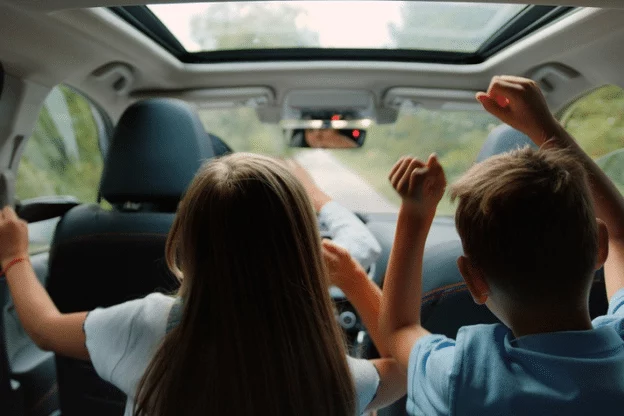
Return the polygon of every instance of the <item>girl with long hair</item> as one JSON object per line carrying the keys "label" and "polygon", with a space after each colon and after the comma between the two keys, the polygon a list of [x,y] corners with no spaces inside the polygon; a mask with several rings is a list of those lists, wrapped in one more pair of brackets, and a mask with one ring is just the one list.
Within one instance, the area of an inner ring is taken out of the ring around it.
{"label": "girl with long hair", "polygon": [[342,334],[336,322],[328,291],[331,275],[340,274],[343,281],[362,282],[360,290],[352,290],[367,326],[382,355],[387,349],[377,334],[378,289],[367,279],[361,268],[337,247],[325,242],[325,262],[314,210],[303,186],[287,168],[271,158],[250,154],[233,154],[208,162],[197,174],[180,204],[166,244],[166,260],[171,271],[181,280],[181,288],[174,297],[157,293],[116,306],[78,313],[60,314],[37,279],[28,259],[28,236],[26,225],[7,207],[0,214],[0,260],[24,328],[40,347],[61,354],[91,361],[99,375],[129,395],[125,415],[300,415],[349,416],[386,405],[405,394],[405,377],[392,359],[360,360],[347,357]]}

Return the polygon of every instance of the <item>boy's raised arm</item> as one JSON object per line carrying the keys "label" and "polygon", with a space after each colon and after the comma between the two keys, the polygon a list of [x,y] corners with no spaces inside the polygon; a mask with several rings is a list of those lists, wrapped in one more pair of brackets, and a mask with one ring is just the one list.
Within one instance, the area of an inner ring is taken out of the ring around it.
{"label": "boy's raised arm", "polygon": [[478,93],[477,98],[486,110],[506,123],[529,136],[534,143],[540,147],[548,142],[547,146],[567,148],[577,155],[587,172],[597,216],[607,225],[609,239],[609,254],[604,266],[607,291],[609,299],[619,290],[624,288],[624,198],[612,182],[599,167],[552,115],[537,84],[532,80],[511,76],[494,77],[486,93]]}
{"label": "boy's raised arm", "polygon": [[444,193],[446,182],[443,170],[435,155],[431,155],[426,164],[411,157],[404,157],[396,163],[389,175],[390,181],[403,200],[399,213],[396,232],[384,283],[380,323],[380,331],[387,340],[391,353],[402,366],[407,367],[411,350],[416,341],[429,333],[421,325],[420,317],[422,282],[422,268],[425,243],[438,204]]}

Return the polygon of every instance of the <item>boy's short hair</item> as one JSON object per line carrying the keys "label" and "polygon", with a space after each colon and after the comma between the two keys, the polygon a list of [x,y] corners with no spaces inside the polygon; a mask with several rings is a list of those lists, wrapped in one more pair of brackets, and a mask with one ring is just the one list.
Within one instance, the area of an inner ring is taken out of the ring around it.
{"label": "boy's short hair", "polygon": [[534,150],[528,147],[492,157],[472,167],[451,187],[451,200],[459,199],[455,218],[465,255],[484,272],[488,284],[495,286],[512,299],[527,304],[541,304],[548,302],[567,301],[587,293],[596,261],[598,248],[596,220],[585,169],[569,151],[558,149]]}

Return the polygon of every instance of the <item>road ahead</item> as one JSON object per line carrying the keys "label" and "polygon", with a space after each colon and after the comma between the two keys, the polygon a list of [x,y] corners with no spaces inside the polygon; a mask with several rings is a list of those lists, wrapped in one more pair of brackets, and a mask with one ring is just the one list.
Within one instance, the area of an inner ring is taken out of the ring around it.
{"label": "road ahead", "polygon": [[356,174],[337,160],[330,152],[319,149],[299,153],[295,158],[310,174],[323,191],[349,209],[360,212],[380,213],[389,212],[397,212],[398,206],[390,202]]}

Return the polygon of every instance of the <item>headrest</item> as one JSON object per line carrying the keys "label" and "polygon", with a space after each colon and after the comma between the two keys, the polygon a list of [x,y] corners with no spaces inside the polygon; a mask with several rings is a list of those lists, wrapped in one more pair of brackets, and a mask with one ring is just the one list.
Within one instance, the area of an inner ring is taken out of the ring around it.
{"label": "headrest", "polygon": [[211,141],[198,116],[189,105],[179,100],[155,98],[137,102],[127,108],[115,128],[106,159],[100,185],[100,195],[111,204],[119,204],[129,202],[154,204],[175,207],[204,160],[215,157]]}
{"label": "headrest", "polygon": [[491,131],[480,151],[477,157],[477,162],[480,162],[492,156],[525,147],[527,145],[533,148],[537,148],[530,138],[521,132],[505,124],[502,124]]}

